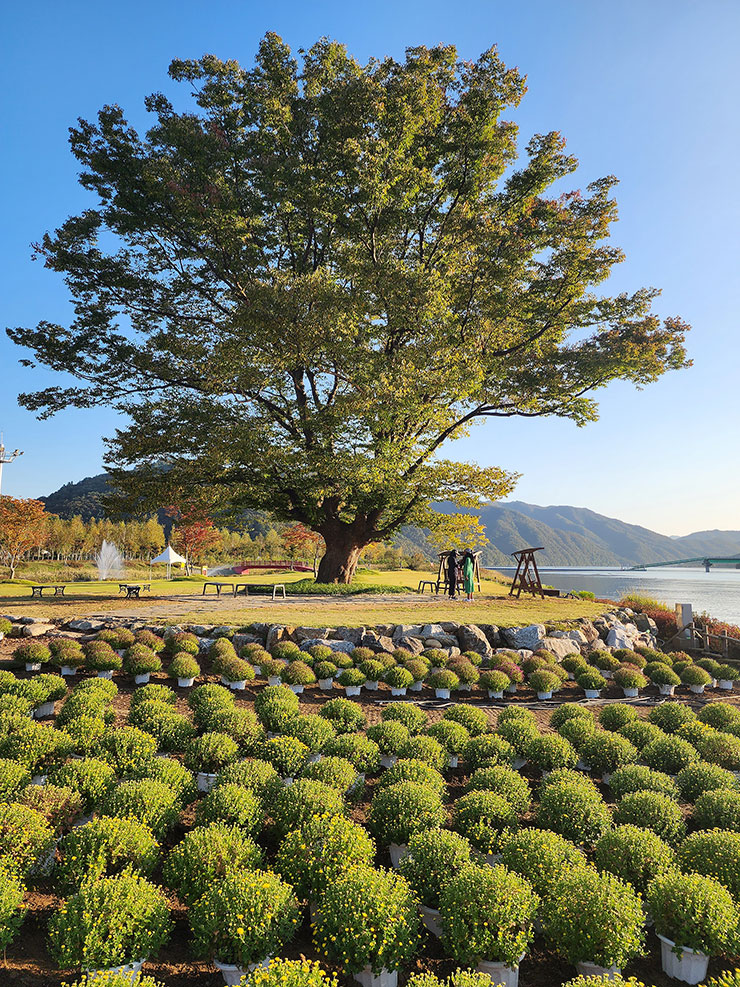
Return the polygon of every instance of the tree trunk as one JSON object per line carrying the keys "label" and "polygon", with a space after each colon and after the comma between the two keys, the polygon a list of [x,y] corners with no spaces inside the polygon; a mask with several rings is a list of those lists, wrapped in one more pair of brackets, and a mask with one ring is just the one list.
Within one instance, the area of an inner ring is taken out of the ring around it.
{"label": "tree trunk", "polygon": [[339,525],[328,529],[323,529],[319,532],[323,535],[326,545],[326,551],[319,564],[316,582],[323,583],[349,584],[353,579],[361,551],[369,541],[361,536],[351,525]]}

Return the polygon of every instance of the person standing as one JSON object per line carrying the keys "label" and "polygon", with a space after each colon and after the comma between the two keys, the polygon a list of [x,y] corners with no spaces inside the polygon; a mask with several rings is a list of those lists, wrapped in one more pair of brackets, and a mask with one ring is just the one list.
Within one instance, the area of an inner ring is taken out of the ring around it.
{"label": "person standing", "polygon": [[454,600],[457,589],[457,555],[456,550],[453,550],[448,553],[447,562],[448,590],[450,598]]}
{"label": "person standing", "polygon": [[472,602],[474,590],[474,572],[475,566],[474,557],[472,551],[466,550],[463,556],[462,565],[462,577],[463,587],[466,594],[466,602]]}

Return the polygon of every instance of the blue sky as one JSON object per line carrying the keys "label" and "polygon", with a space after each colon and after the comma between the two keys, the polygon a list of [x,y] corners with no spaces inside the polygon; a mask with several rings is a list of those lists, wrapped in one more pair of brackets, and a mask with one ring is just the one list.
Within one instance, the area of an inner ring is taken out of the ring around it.
{"label": "blue sky", "polygon": [[[120,103],[133,124],[144,127],[143,96],[168,87],[166,69],[172,57],[195,57],[208,52],[250,64],[260,36],[275,29],[292,47],[305,47],[324,34],[340,40],[361,60],[386,54],[401,57],[407,45],[455,43],[462,57],[474,57],[495,42],[506,62],[528,75],[529,91],[516,115],[523,145],[532,133],[559,129],[582,164],[572,183],[577,188],[604,174],[617,174],[620,217],[613,234],[628,256],[609,281],[613,292],[650,284],[664,289],[656,311],[681,316],[694,325],[688,342],[695,367],[667,377],[641,392],[620,383],[601,393],[601,420],[580,430],[564,420],[488,422],[446,450],[449,454],[522,472],[515,498],[541,504],[574,504],[674,535],[707,528],[740,528],[738,398],[740,368],[737,323],[740,301],[737,161],[740,154],[740,5],[733,0],[622,0],[617,5],[590,0],[376,1],[365,3],[280,0],[268,4],[231,0],[131,0],[118,4],[43,0],[6,8],[0,64],[0,112],[4,149],[0,162],[3,225],[0,252],[2,323],[9,326],[68,320],[70,312],[63,281],[31,259],[30,243],[91,202],[76,183],[76,166],[67,146],[67,129],[79,116],[92,117],[103,103]],[[104,435],[115,429],[116,417],[106,410],[68,411],[44,423],[16,405],[16,394],[56,381],[53,375],[18,367],[19,352],[4,335],[0,339],[0,427],[10,448],[22,447],[26,454],[4,472],[3,493],[34,497],[101,470]]]}

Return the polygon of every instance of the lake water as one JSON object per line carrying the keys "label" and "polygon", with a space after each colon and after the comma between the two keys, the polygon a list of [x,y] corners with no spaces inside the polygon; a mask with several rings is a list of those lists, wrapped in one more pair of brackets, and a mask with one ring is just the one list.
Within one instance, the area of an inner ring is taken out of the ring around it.
{"label": "lake water", "polygon": [[[594,592],[597,597],[618,600],[630,593],[646,595],[665,603],[672,609],[676,603],[691,603],[695,613],[706,612],[718,619],[734,624],[740,624],[740,569],[712,568],[708,574],[702,569],[679,567],[662,567],[643,571],[633,571],[610,568],[540,568],[541,581],[562,590],[585,590]],[[504,568],[499,571],[512,576],[514,569]]]}

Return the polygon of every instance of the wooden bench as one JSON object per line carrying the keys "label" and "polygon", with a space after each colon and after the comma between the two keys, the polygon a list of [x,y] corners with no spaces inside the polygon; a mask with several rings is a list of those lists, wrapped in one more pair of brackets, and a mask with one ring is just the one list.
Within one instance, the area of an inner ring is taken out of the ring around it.
{"label": "wooden bench", "polygon": [[429,587],[429,593],[434,592],[439,593],[439,588],[437,582],[432,580],[432,581],[424,580],[420,581],[417,589],[417,593],[423,594],[426,590],[427,587]]}
{"label": "wooden bench", "polygon": [[126,598],[140,598],[140,591],[151,591],[151,584],[120,584],[119,589],[119,593],[124,589],[126,593]]}
{"label": "wooden bench", "polygon": [[43,591],[47,589],[54,590],[54,596],[64,596],[66,585],[42,584],[40,585],[34,585],[31,587],[32,591],[32,598],[37,597],[41,598],[43,595]]}
{"label": "wooden bench", "polygon": [[259,593],[271,594],[274,601],[277,597],[277,591],[281,590],[283,599],[287,598],[285,584],[252,584],[243,583],[235,585],[234,596],[239,595],[247,596]]}

